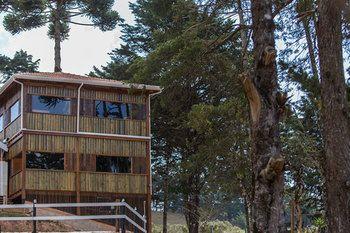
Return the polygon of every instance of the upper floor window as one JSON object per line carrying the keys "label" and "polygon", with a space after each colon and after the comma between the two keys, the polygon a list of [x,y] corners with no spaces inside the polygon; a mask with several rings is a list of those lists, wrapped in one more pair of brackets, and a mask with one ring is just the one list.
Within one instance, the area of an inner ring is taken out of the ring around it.
{"label": "upper floor window", "polygon": [[4,119],[3,115],[0,115],[0,132],[3,131],[4,125]]}
{"label": "upper floor window", "polygon": [[60,170],[64,170],[64,154],[56,153],[50,153],[32,152],[28,152],[26,156],[26,168],[33,169],[43,169]]}
{"label": "upper floor window", "polygon": [[103,156],[97,156],[96,159],[96,171],[99,172],[121,173],[130,173],[131,171],[131,159],[128,157],[121,157]]}
{"label": "upper floor window", "polygon": [[126,119],[130,118],[130,111],[131,109],[129,104],[123,103],[118,103],[96,100],[95,103],[95,110],[96,116],[100,117],[104,117],[122,119]]}
{"label": "upper floor window", "polygon": [[20,104],[19,100],[17,101],[11,106],[10,111],[10,122],[14,121],[15,119],[19,117],[20,113]]}
{"label": "upper floor window", "polygon": [[70,115],[71,113],[71,99],[67,98],[57,97],[42,96],[32,95],[32,97],[31,108],[32,112],[43,113],[55,114],[66,115]]}

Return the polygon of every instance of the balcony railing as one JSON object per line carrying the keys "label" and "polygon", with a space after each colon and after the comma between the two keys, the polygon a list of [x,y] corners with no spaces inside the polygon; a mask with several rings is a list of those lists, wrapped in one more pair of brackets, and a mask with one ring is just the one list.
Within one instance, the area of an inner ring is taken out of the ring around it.
{"label": "balcony railing", "polygon": [[[97,172],[79,172],[80,178],[80,188],[81,192],[95,192],[118,193],[141,194],[147,194],[147,176],[138,174],[117,174]],[[37,190],[73,191],[77,190],[75,181],[76,173],[74,172],[52,170],[26,169],[26,189]]]}

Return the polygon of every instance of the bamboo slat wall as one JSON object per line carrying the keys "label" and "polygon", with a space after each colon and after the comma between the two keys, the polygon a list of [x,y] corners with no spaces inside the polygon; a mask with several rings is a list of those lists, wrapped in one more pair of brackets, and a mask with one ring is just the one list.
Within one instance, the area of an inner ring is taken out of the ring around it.
{"label": "bamboo slat wall", "polygon": [[14,144],[10,147],[9,146],[8,158],[11,159],[16,156],[20,153],[22,152],[23,146],[23,138],[20,139]]}
{"label": "bamboo slat wall", "polygon": [[99,91],[93,90],[89,90],[83,89],[81,92],[81,98],[89,99],[102,100],[114,102],[136,103],[140,103],[145,104],[146,102],[146,96],[144,95],[139,95],[125,94],[114,92]]}
{"label": "bamboo slat wall", "polygon": [[81,117],[80,124],[80,130],[86,132],[91,132],[111,134],[135,135],[140,136],[147,136],[147,128],[146,121],[132,120],[122,120],[105,118],[87,117]]}
{"label": "bamboo slat wall", "polygon": [[28,94],[41,95],[56,96],[60,97],[73,98],[77,97],[77,89],[67,88],[63,87],[49,86],[43,86],[29,85],[28,88]]}
{"label": "bamboo slat wall", "polygon": [[64,115],[40,114],[42,113],[27,113],[26,116],[26,122],[25,124],[27,129],[41,130],[50,131],[74,132],[76,132],[76,116]]}
{"label": "bamboo slat wall", "polygon": [[0,132],[0,140],[3,140],[4,138],[4,130]]}
{"label": "bamboo slat wall", "polygon": [[147,150],[146,146],[146,142],[142,141],[131,141],[111,139],[84,138],[81,138],[80,144],[81,148],[80,149],[81,153],[86,154],[106,155],[111,156],[139,157],[145,157]]}
{"label": "bamboo slat wall", "polygon": [[9,195],[11,195],[15,193],[21,189],[22,187],[22,172],[20,172],[18,173],[9,179]]}
{"label": "bamboo slat wall", "polygon": [[75,191],[75,173],[73,172],[62,171],[50,170],[42,170],[26,169],[26,189],[37,190],[46,190],[69,191]]}
{"label": "bamboo slat wall", "polygon": [[111,192],[120,193],[143,194],[147,194],[147,176],[143,175],[114,174],[102,173],[81,172],[81,191],[86,192]]}
{"label": "bamboo slat wall", "polygon": [[21,117],[23,116],[21,116],[16,119],[9,125],[5,128],[5,136],[6,138],[10,138],[20,131],[21,125]]}
{"label": "bamboo slat wall", "polygon": [[29,134],[25,136],[27,139],[27,150],[30,151],[50,152],[63,153],[75,153],[76,144],[76,140],[75,137],[69,136],[43,135]]}

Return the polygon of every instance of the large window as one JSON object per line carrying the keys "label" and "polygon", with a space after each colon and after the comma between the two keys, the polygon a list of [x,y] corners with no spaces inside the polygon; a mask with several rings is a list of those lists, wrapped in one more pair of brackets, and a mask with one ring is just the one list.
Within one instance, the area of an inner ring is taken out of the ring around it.
{"label": "large window", "polygon": [[[147,119],[146,118],[146,106],[143,104],[137,104],[123,103],[111,102],[99,100],[95,100],[95,116],[102,118],[126,119],[143,120]],[[82,109],[82,114],[87,115],[89,115],[89,106],[91,106],[89,101],[84,101],[83,104],[84,106],[80,109]]]}
{"label": "large window", "polygon": [[15,104],[12,105],[10,109],[10,122],[14,121],[15,119],[19,117],[20,113],[20,102],[18,101],[16,101]]}
{"label": "large window", "polygon": [[111,118],[122,119],[126,119],[130,118],[130,106],[129,104],[121,103],[108,102],[106,101],[96,100],[95,103],[96,116],[100,117],[101,118],[106,117]]}
{"label": "large window", "polygon": [[121,173],[130,173],[131,171],[131,159],[127,157],[121,157],[101,156],[97,156],[96,161],[96,171],[98,172],[102,172]]}
{"label": "large window", "polygon": [[4,119],[3,115],[0,115],[0,132],[3,131],[4,127]]}
{"label": "large window", "polygon": [[56,153],[50,153],[32,152],[28,152],[26,156],[26,167],[30,169],[43,169],[60,170],[64,170],[64,154]]}
{"label": "large window", "polygon": [[32,112],[43,113],[55,114],[66,115],[70,115],[71,113],[71,99],[67,98],[56,97],[42,96],[32,95],[32,102],[31,104]]}

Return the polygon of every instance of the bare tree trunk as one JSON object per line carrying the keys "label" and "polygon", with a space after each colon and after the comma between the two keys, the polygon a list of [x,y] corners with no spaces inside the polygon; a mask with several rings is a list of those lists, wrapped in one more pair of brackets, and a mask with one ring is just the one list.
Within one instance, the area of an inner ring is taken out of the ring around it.
{"label": "bare tree trunk", "polygon": [[164,198],[163,203],[164,201],[163,210],[163,233],[167,233],[167,220],[168,204],[168,180],[167,173],[164,178],[163,185]]}
{"label": "bare tree trunk", "polygon": [[185,194],[185,211],[184,211],[187,224],[189,231],[189,233],[198,233],[199,231],[199,219],[200,215],[199,211],[200,201],[200,191],[198,187],[199,178],[195,176],[190,176],[188,179],[187,184],[188,192],[186,196]]}
{"label": "bare tree trunk", "polygon": [[310,62],[311,64],[311,68],[314,78],[318,79],[318,71],[316,59],[315,52],[314,48],[311,34],[310,29],[310,20],[312,19],[303,19],[302,21],[305,33],[308,49]]}
{"label": "bare tree trunk", "polygon": [[252,0],[251,5],[254,51],[254,71],[253,75],[244,77],[243,83],[245,88],[246,95],[250,104],[252,123],[251,129],[252,145],[252,163],[254,182],[253,211],[253,229],[255,233],[278,233],[286,231],[284,223],[283,210],[283,195],[284,181],[283,177],[284,163],[284,159],[281,154],[280,135],[278,126],[280,117],[283,112],[285,103],[287,99],[285,95],[278,93],[275,41],[274,36],[275,25],[273,20],[272,5],[272,0]]}
{"label": "bare tree trunk", "polygon": [[291,224],[290,228],[290,230],[291,228],[290,233],[294,233],[295,223],[295,202],[293,199],[290,203],[290,207],[291,211],[290,216],[290,226]]}
{"label": "bare tree trunk", "polygon": [[322,106],[321,113],[323,138],[325,142],[326,166],[325,179],[326,177],[326,210],[328,231],[332,233],[342,233],[349,232],[350,226],[350,133],[349,108],[346,96],[346,88],[343,63],[342,40],[342,7],[344,7],[345,1],[339,0],[320,0],[318,8],[317,38],[318,42],[321,84],[321,94]]}
{"label": "bare tree trunk", "polygon": [[55,64],[54,68],[54,72],[60,72],[62,71],[61,66],[61,29],[60,20],[62,8],[62,4],[61,0],[57,0],[54,18],[54,43],[55,41],[54,50],[54,60]]}

